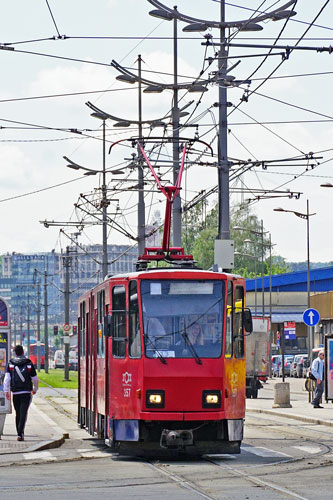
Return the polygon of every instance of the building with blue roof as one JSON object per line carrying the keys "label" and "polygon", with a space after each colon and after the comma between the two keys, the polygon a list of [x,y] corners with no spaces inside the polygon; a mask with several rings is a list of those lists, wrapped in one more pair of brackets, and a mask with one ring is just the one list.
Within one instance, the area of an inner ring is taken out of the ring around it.
{"label": "building with blue roof", "polygon": [[[306,326],[303,321],[303,313],[308,307],[308,299],[307,270],[294,272],[262,277],[246,280],[247,300],[247,306],[251,309],[253,316],[270,317],[272,325],[272,345],[278,348],[278,332],[290,331],[285,338],[287,351],[306,351],[308,347],[307,338],[308,334]],[[310,269],[310,308],[314,300],[317,308],[327,310],[326,303],[329,299],[327,292],[333,291],[333,267]],[[328,323],[331,318],[325,318],[324,325],[321,321],[314,329],[314,335],[313,346],[322,342],[322,334],[330,330]]]}

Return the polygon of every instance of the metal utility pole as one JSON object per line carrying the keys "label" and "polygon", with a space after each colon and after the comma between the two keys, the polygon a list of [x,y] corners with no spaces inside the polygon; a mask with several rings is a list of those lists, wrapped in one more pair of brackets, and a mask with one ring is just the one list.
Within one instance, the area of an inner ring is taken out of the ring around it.
{"label": "metal utility pole", "polygon": [[[144,253],[145,245],[145,213],[144,190],[143,162],[143,156],[140,148],[138,145],[138,251],[140,256]],[[143,147],[142,140],[143,136],[142,123],[142,60],[140,53],[138,56],[138,123],[138,129],[139,143]]]}
{"label": "metal utility pole", "polygon": [[262,313],[263,321],[265,318],[265,296],[264,277],[264,233],[263,220],[261,220],[261,240],[262,260],[261,264],[262,284]]}
{"label": "metal utility pole", "polygon": [[[309,201],[307,198],[307,210],[306,214],[307,228],[307,309],[310,309],[310,245],[309,222],[310,217],[309,208]],[[308,359],[311,359],[312,350],[314,347],[314,327],[307,326],[308,332]]]}
{"label": "metal utility pole", "polygon": [[48,328],[48,300],[47,285],[48,287],[47,280],[47,268],[44,272],[44,345],[44,351],[45,349],[44,358],[44,367],[45,373],[48,373],[49,363],[49,349]]}
{"label": "metal utility pole", "polygon": [[40,282],[38,279],[37,284],[37,334],[36,342],[37,346],[37,371],[39,372],[41,368],[40,357],[41,330],[40,325],[41,327],[40,319],[41,307],[40,294],[41,296],[40,289]]}
{"label": "metal utility pole", "polygon": [[[178,100],[178,51],[177,28],[177,17],[175,15],[173,19],[173,24],[174,68],[174,77],[173,100],[172,114],[173,136],[173,182],[176,186],[179,172],[179,130],[180,122]],[[174,200],[172,209],[173,229],[173,246],[177,247],[181,247],[181,198],[179,192]],[[175,5],[174,11],[176,15],[177,9],[177,8]]]}
{"label": "metal utility pole", "polygon": [[269,281],[269,322],[270,320],[269,329],[269,376],[271,379],[272,375],[272,368],[270,360],[271,360],[272,350],[272,248],[271,233],[269,233],[269,266],[270,270]]}
{"label": "metal utility pole", "polygon": [[227,136],[228,132],[227,127],[227,90],[223,83],[225,81],[227,73],[227,58],[225,29],[224,25],[225,21],[225,0],[221,0],[220,5],[220,20],[221,24],[220,31],[220,42],[221,44],[219,52],[217,81],[219,89],[219,116],[218,139],[218,191],[219,209],[218,232],[218,239],[223,240],[230,240],[229,211],[229,169],[227,143],[228,139]]}
{"label": "metal utility pole", "polygon": [[20,308],[20,344],[23,345],[23,317],[22,319],[23,311],[23,306],[21,303]]}
{"label": "metal utility pole", "polygon": [[106,162],[105,139],[105,131],[106,121],[107,120],[103,119],[103,158],[102,181],[102,220],[103,242],[102,273],[103,280],[107,276],[108,272],[108,262],[107,241],[107,208],[108,204],[107,199],[106,174]]}
{"label": "metal utility pole", "polygon": [[[63,259],[63,263],[65,270],[65,289],[64,294],[65,316],[65,325],[69,325],[69,319],[70,313],[69,309],[70,303],[70,279],[69,270],[71,263],[71,258],[69,255],[69,245],[66,248],[66,255]],[[65,358],[64,377],[65,381],[69,381],[69,348],[70,344],[69,333],[67,330],[64,334]]]}
{"label": "metal utility pole", "polygon": [[30,348],[30,294],[28,294],[27,297],[27,352],[29,356]]}

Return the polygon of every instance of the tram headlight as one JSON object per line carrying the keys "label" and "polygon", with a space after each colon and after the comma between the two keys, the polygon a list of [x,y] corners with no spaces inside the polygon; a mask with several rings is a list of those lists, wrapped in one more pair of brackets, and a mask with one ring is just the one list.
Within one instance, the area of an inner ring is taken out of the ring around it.
{"label": "tram headlight", "polygon": [[221,391],[219,390],[204,390],[202,396],[202,404],[203,408],[220,408],[221,406]]}
{"label": "tram headlight", "polygon": [[165,391],[163,390],[147,390],[146,393],[146,407],[149,408],[164,408],[165,398]]}

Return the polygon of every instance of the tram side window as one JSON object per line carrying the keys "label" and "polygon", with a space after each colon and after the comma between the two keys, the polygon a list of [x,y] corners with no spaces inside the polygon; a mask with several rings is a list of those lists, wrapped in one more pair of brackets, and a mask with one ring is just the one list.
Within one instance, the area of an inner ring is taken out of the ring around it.
{"label": "tram side window", "polygon": [[113,325],[112,329],[113,333],[112,338],[112,352],[115,357],[125,357],[126,349],[126,292],[124,286],[115,286],[112,291],[112,321]]}
{"label": "tram side window", "polygon": [[84,357],[86,353],[86,338],[85,317],[85,302],[80,303],[80,311],[79,326],[80,346],[80,357]]}
{"label": "tram side window", "polygon": [[86,314],[86,321],[85,319],[86,325],[86,350],[87,356],[89,356],[91,352],[91,347],[90,328],[90,314],[88,311]]}
{"label": "tram side window", "polygon": [[98,292],[97,299],[97,336],[98,334],[97,343],[97,357],[104,357],[105,353],[105,339],[103,329],[103,323],[105,311],[105,291],[103,290]]}
{"label": "tram side window", "polygon": [[225,346],[225,357],[232,358],[233,350],[233,318],[234,314],[233,305],[233,283],[230,281],[228,281],[227,300],[227,316],[226,323]]}
{"label": "tram side window", "polygon": [[244,354],[244,330],[243,321],[244,299],[244,288],[238,285],[235,290],[235,354],[236,358],[243,358]]}
{"label": "tram side window", "polygon": [[137,281],[131,281],[129,288],[129,356],[134,358],[138,358],[142,356],[141,337],[140,330],[139,311],[138,296]]}

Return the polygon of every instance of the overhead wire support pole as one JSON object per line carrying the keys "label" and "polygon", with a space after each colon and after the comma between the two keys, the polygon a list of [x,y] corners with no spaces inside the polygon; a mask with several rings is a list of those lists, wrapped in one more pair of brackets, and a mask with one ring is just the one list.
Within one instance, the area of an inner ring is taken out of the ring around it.
{"label": "overhead wire support pole", "polygon": [[[66,255],[63,259],[63,263],[65,270],[65,286],[64,297],[65,315],[64,319],[65,321],[65,325],[69,325],[70,307],[70,277],[69,270],[71,263],[71,258],[69,254],[69,245],[66,248]],[[70,332],[66,331],[64,336],[65,356],[65,360],[64,377],[65,381],[69,381],[69,346],[70,344],[69,333]]]}
{"label": "overhead wire support pole", "polygon": [[139,137],[138,142],[138,255],[142,255],[144,253],[145,243],[145,212],[144,189],[143,162],[143,158],[139,145],[143,146],[142,141],[143,136],[142,123],[142,59],[140,53],[138,56],[138,133]]}
{"label": "overhead wire support pole", "polygon": [[[173,107],[172,108],[173,139],[173,183],[176,185],[179,173],[179,132],[180,120],[178,104],[178,51],[177,28],[178,19],[177,19],[176,14],[173,19],[173,39],[174,71]],[[172,208],[173,214],[173,244],[176,248],[181,246],[181,200],[180,193],[178,193],[174,200]],[[177,12],[177,8],[175,5],[174,9],[175,15]]]}
{"label": "overhead wire support pole", "polygon": [[218,239],[227,240],[230,238],[229,215],[229,169],[227,143],[227,88],[221,83],[225,80],[227,71],[227,57],[226,44],[225,29],[224,25],[225,21],[225,0],[221,0],[220,9],[220,19],[221,23],[220,30],[220,39],[221,47],[219,52],[218,71],[219,102],[218,153],[218,194],[219,204]]}
{"label": "overhead wire support pole", "polygon": [[37,288],[37,337],[36,341],[37,347],[37,371],[39,372],[41,368],[40,355],[41,326],[40,319],[41,308],[40,293],[40,282],[38,279],[36,284]]}
{"label": "overhead wire support pole", "polygon": [[106,177],[106,154],[105,133],[106,121],[105,116],[102,121],[103,133],[103,157],[102,180],[102,230],[103,234],[102,241],[103,254],[102,261],[102,268],[103,280],[107,276],[108,272],[108,262],[107,239],[107,208],[108,204],[107,200]]}
{"label": "overhead wire support pole", "polygon": [[48,287],[47,280],[47,261],[46,264],[46,268],[44,272],[44,350],[45,348],[44,357],[44,367],[45,373],[48,373],[49,363],[49,349],[48,328],[48,294],[47,285]]}

